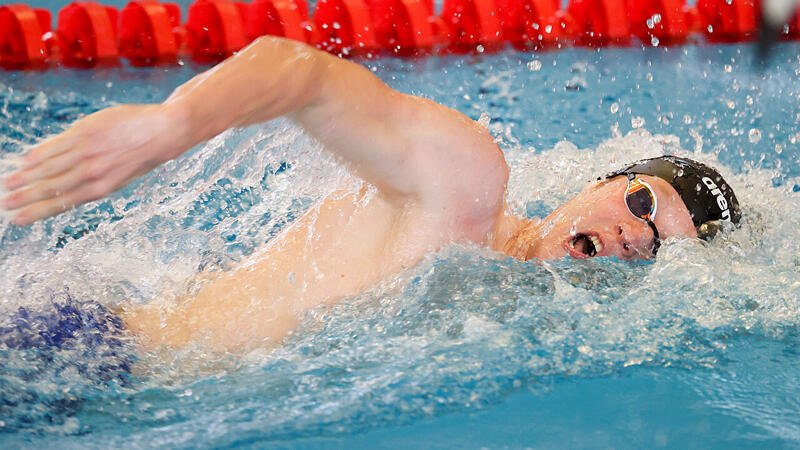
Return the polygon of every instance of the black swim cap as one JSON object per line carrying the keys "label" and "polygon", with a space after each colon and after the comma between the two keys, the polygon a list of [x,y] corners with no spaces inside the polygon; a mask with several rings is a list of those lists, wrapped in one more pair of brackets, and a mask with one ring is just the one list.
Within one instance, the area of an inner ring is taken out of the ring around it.
{"label": "black swim cap", "polygon": [[689,211],[699,236],[704,239],[712,238],[721,227],[724,221],[728,221],[738,225],[741,217],[738,201],[733,191],[715,169],[691,159],[674,156],[662,156],[636,162],[624,168],[606,175],[606,179],[630,173],[654,176],[667,181],[677,192]]}

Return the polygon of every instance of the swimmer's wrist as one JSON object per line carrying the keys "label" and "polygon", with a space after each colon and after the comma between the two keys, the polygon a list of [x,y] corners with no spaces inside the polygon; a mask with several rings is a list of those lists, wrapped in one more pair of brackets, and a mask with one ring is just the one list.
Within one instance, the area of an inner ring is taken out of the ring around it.
{"label": "swimmer's wrist", "polygon": [[162,156],[164,162],[176,158],[195,145],[201,142],[196,131],[193,126],[191,110],[185,101],[180,101],[180,99],[169,99],[160,105],[164,119],[168,124],[170,135],[173,141]]}

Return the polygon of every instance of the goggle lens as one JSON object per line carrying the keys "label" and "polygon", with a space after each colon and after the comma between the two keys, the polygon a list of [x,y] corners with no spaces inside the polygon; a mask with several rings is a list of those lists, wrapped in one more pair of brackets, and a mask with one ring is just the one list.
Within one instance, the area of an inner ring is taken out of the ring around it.
{"label": "goggle lens", "polygon": [[625,202],[630,212],[635,216],[642,219],[654,219],[656,202],[655,195],[648,185],[635,178],[636,179],[629,180],[628,187],[625,194]]}
{"label": "goggle lens", "polygon": [[657,198],[652,188],[646,183],[638,178],[633,174],[627,174],[628,178],[628,185],[625,194],[625,202],[631,214],[640,219],[645,221],[652,230],[654,235],[654,241],[651,251],[654,257],[660,246],[660,239],[658,231],[653,221],[657,211]]}

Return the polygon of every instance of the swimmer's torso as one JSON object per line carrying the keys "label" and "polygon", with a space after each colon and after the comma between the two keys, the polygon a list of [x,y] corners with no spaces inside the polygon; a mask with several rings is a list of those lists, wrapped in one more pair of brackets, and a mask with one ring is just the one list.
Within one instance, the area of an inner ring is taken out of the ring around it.
{"label": "swimmer's torso", "polygon": [[488,235],[490,220],[485,223],[455,224],[451,215],[421,207],[412,203],[398,207],[379,194],[364,189],[357,193],[337,191],[313,207],[269,244],[265,250],[252,257],[236,270],[207,281],[194,298],[185,299],[177,305],[165,306],[155,302],[141,309],[129,311],[123,315],[126,327],[136,333],[146,347],[180,347],[197,342],[216,350],[231,350],[275,345],[296,328],[304,312],[321,304],[360,292],[386,277],[414,265],[426,254],[449,242]]}

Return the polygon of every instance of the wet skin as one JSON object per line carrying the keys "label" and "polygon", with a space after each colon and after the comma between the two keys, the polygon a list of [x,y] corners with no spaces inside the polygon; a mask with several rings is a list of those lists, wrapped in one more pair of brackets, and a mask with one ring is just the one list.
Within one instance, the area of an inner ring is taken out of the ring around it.
{"label": "wet skin", "polygon": [[[298,43],[276,38],[262,38],[234,57],[181,86],[161,105],[127,105],[110,108],[78,121],[69,130],[37,146],[26,157],[26,167],[4,181],[12,193],[1,202],[4,209],[18,209],[14,221],[24,225],[110,193],[124,186],[128,181],[230,127],[243,126],[287,115],[323,144],[367,184],[358,192],[334,191],[238,268],[223,274],[201,276],[201,288],[193,295],[173,301],[155,301],[143,307],[129,307],[121,313],[127,328],[136,332],[145,348],[177,348],[197,343],[211,350],[236,351],[274,346],[295,329],[306,311],[362,291],[419,262],[425,255],[456,242],[475,242],[521,260],[587,256],[586,238],[597,244],[597,256],[648,257],[653,238],[651,228],[628,212],[622,197],[628,182],[622,177],[587,185],[581,193],[542,220],[514,217],[504,203],[509,167],[488,130],[461,114],[434,102],[393,91],[363,68]],[[671,186],[659,179],[645,177],[660,198],[655,222],[663,239],[673,235],[696,236],[689,214]],[[575,236],[587,237],[575,247]]]}

